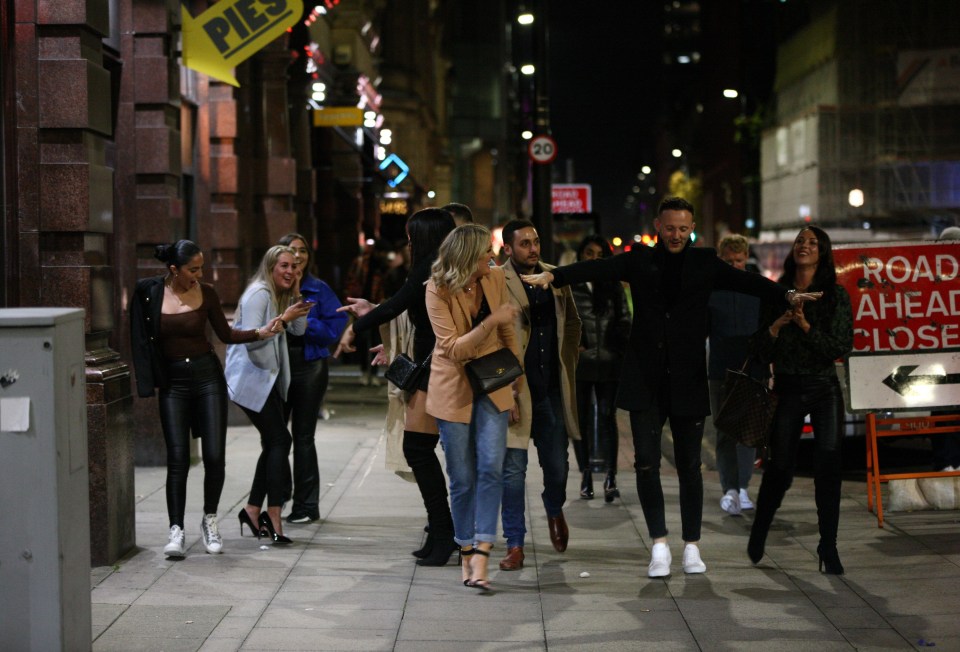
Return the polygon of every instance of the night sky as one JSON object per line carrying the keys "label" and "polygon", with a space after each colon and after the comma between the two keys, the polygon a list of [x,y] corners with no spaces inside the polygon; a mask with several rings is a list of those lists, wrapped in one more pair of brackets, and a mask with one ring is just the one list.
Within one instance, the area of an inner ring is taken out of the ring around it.
{"label": "night sky", "polygon": [[642,164],[652,164],[654,138],[663,71],[660,42],[662,3],[644,0],[639,2],[586,3],[553,3],[550,8],[550,97],[552,133],[558,144],[559,156],[554,166],[560,182],[565,182],[566,160],[572,158],[575,172],[574,182],[592,184],[594,210],[603,216],[604,235],[611,236],[615,231],[634,229],[634,222],[623,206]]}

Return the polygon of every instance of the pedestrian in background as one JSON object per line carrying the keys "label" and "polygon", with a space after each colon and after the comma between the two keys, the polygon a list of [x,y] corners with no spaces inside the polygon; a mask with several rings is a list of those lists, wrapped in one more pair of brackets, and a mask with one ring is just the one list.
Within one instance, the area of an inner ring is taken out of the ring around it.
{"label": "pedestrian in background", "polygon": [[258,322],[247,321],[253,328],[231,329],[223,312],[218,295],[211,284],[202,283],[204,259],[201,249],[190,240],[180,240],[175,243],[156,246],[155,257],[166,265],[167,274],[138,281],[131,302],[131,345],[139,397],[153,397],[155,388],[159,390],[158,406],[167,455],[166,501],[169,520],[168,541],[163,550],[168,558],[182,558],[185,553],[184,521],[187,479],[190,466],[190,435],[200,439],[204,471],[204,500],[201,532],[206,552],[216,554],[222,552],[222,538],[218,530],[217,513],[225,477],[225,448],[227,424],[227,389],[222,366],[206,335],[208,322],[221,341],[230,344],[266,341],[274,336],[275,320],[265,318]]}
{"label": "pedestrian in background", "polygon": [[285,415],[290,424],[293,452],[293,473],[292,506],[286,522],[297,524],[319,520],[319,501],[320,477],[315,440],[317,420],[329,380],[328,358],[330,354],[328,346],[338,341],[348,318],[337,310],[342,306],[336,295],[328,285],[311,274],[312,252],[303,236],[294,232],[281,237],[278,244],[288,246],[294,251],[298,277],[293,289],[293,296],[313,304],[306,316],[306,329],[302,336],[289,331],[286,336],[290,369],[290,384],[284,406]]}
{"label": "pedestrian in background", "polygon": [[[706,571],[699,549],[701,530],[703,489],[700,457],[704,419],[710,411],[704,345],[707,334],[707,304],[711,290],[720,289],[739,291],[787,305],[782,287],[758,275],[737,270],[721,261],[713,249],[689,247],[694,228],[693,206],[684,199],[675,197],[662,200],[654,223],[659,236],[655,247],[633,247],[631,251],[600,260],[580,262],[522,278],[526,283],[558,286],[610,279],[628,282],[633,296],[634,317],[619,384],[618,407],[629,410],[635,449],[638,493],[652,545],[648,577],[669,576],[672,559],[668,544],[663,492],[660,477],[662,427],[669,417],[680,489],[684,573],[702,573]],[[795,304],[808,297],[791,295]]]}
{"label": "pedestrian in background", "polygon": [[[581,475],[580,497],[591,500],[594,496],[591,457],[603,461],[606,473],[603,485],[605,503],[609,503],[621,495],[616,482],[619,435],[616,417],[616,396],[623,357],[629,339],[630,322],[623,285],[615,279],[602,279],[597,281],[574,285],[571,289],[582,324],[580,351],[576,374],[576,389],[581,439],[573,446]],[[613,251],[609,243],[599,235],[587,235],[576,248],[576,261],[597,260],[612,257]]]}
{"label": "pedestrian in background", "polygon": [[[429,358],[434,349],[436,338],[427,313],[425,284],[429,278],[441,244],[455,226],[453,217],[444,209],[428,208],[417,212],[409,219],[406,228],[411,250],[412,268],[404,284],[394,296],[377,306],[363,299],[348,297],[348,305],[340,309],[354,315],[358,319],[345,331],[335,355],[354,349],[354,333],[361,333],[393,320],[406,311],[414,327],[414,363],[430,365]],[[453,552],[457,548],[444,475],[436,453],[439,432],[436,419],[426,412],[426,393],[429,386],[429,372],[420,376],[419,384],[409,395],[404,414],[403,453],[417,483],[427,512],[429,531],[424,547],[414,552],[420,566],[444,566]]]}
{"label": "pedestrian in background", "polygon": [[465,363],[506,347],[519,357],[519,348],[513,324],[519,312],[509,298],[502,268],[489,266],[494,257],[490,230],[480,225],[468,224],[455,228],[441,244],[426,290],[426,308],[436,338],[425,411],[436,417],[446,458],[456,543],[461,547],[463,584],[484,589],[489,588],[488,565],[490,552],[497,535],[497,524],[502,491],[502,475],[508,424],[518,418],[516,396],[523,383],[522,377],[512,384],[486,394],[475,394],[464,371]]}
{"label": "pedestrian in background", "polygon": [[778,400],[771,431],[771,436],[748,546],[748,555],[755,565],[762,559],[766,540],[773,518],[792,482],[805,418],[809,414],[815,440],[815,493],[820,539],[817,549],[820,570],[830,574],[844,574],[836,546],[841,498],[844,404],[834,362],[849,353],[853,344],[853,322],[850,298],[845,289],[837,284],[831,241],[827,233],[818,227],[808,226],[800,231],[784,263],[784,271],[779,281],[784,288],[797,293],[822,292],[822,297],[814,303],[796,305],[785,311],[778,304],[763,304],[760,328],[751,340],[751,348],[761,361],[773,365],[774,387]]}
{"label": "pedestrian in background", "polygon": [[[283,245],[275,245],[266,252],[255,275],[241,297],[234,317],[238,326],[270,321],[279,336],[270,340],[228,346],[226,360],[226,375],[230,398],[242,408],[258,431],[261,439],[261,454],[258,460],[247,505],[238,513],[241,530],[245,524],[260,537],[267,536],[278,544],[288,544],[292,541],[283,535],[281,512],[291,484],[289,457],[292,437],[287,427],[287,416],[284,405],[291,382],[291,367],[286,339],[286,332],[302,336],[306,330],[306,316],[315,304],[308,301],[295,301],[294,287],[298,276],[295,250]],[[268,509],[261,511],[266,497]]]}
{"label": "pedestrian in background", "polygon": [[[750,355],[749,340],[759,327],[760,301],[755,297],[736,292],[719,290],[712,293],[708,302],[709,318],[709,348],[708,377],[711,413],[716,415],[726,396],[723,385],[727,369],[740,370]],[[754,470],[757,449],[739,444],[732,434],[716,428],[716,459],[722,493],[719,506],[727,514],[738,515],[744,510],[751,510],[755,507],[748,494],[749,483]],[[720,259],[737,269],[745,270],[748,262],[749,243],[743,235],[729,234],[721,239],[718,249]],[[768,366],[753,358],[745,371],[753,378],[764,380],[769,377]]]}
{"label": "pedestrian in background", "polygon": [[499,565],[501,570],[509,571],[522,569],[524,560],[526,480],[529,443],[533,440],[543,475],[542,500],[546,514],[551,542],[556,552],[564,552],[568,546],[569,532],[563,511],[569,467],[568,452],[570,439],[577,443],[580,437],[576,406],[576,372],[581,326],[571,289],[542,288],[523,283],[520,276],[554,268],[540,260],[540,240],[534,225],[526,220],[511,220],[502,229],[503,246],[508,258],[502,267],[510,299],[519,310],[515,327],[525,374],[525,382],[518,398],[521,419],[510,427],[503,473],[502,522],[508,552]]}

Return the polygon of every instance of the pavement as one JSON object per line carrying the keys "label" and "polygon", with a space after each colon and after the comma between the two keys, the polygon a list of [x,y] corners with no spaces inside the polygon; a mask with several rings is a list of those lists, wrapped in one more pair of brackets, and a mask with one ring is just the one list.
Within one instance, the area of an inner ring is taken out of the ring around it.
{"label": "pavement", "polygon": [[[199,539],[202,499],[202,466],[193,466],[188,487],[187,557],[169,562],[162,553],[167,531],[163,468],[136,469],[137,549],[117,564],[92,570],[93,651],[371,650],[813,650],[960,650],[960,513],[953,511],[888,514],[884,530],[867,510],[863,478],[844,482],[839,547],[846,575],[828,576],[817,572],[817,533],[812,479],[798,476],[773,525],[764,560],[755,568],[744,554],[752,512],[733,518],[720,511],[717,472],[706,470],[702,554],[709,571],[702,575],[683,575],[677,480],[672,466],[665,460],[663,478],[674,563],[672,577],[653,580],[645,577],[650,545],[635,489],[631,454],[622,454],[619,482],[624,497],[611,504],[578,498],[579,474],[571,472],[565,511],[570,530],[569,549],[561,555],[552,549],[540,497],[541,474],[532,451],[528,479],[526,567],[518,572],[500,572],[495,565],[506,549],[498,543],[491,559],[492,592],[485,594],[462,585],[455,555],[445,568],[417,567],[410,552],[422,544],[425,515],[416,486],[384,469],[384,388],[360,386],[357,372],[335,366],[326,403],[332,418],[318,422],[317,437],[321,475],[321,522],[284,528],[296,544],[286,547],[265,546],[249,535],[241,538],[236,514],[245,503],[260,444],[253,427],[230,427],[227,437],[227,477],[219,512],[224,553],[207,555]],[[750,493],[755,497],[760,478],[755,477]]]}

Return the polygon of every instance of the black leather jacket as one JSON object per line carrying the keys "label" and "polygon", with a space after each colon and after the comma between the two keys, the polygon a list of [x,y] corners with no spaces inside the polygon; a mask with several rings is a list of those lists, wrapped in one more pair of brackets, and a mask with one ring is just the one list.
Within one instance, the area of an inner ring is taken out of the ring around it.
{"label": "black leather jacket", "polygon": [[576,376],[577,381],[594,382],[618,380],[623,357],[630,331],[630,321],[626,311],[626,301],[623,295],[618,307],[610,304],[603,315],[599,316],[594,313],[593,293],[585,283],[572,286],[573,297],[582,322],[581,345],[584,349],[580,353]]}
{"label": "black leather jacket", "polygon": [[158,342],[159,338],[160,318],[163,300],[164,284],[163,275],[139,280],[130,303],[131,349],[138,394],[142,398],[153,396],[155,388],[166,389],[169,385],[166,369]]}

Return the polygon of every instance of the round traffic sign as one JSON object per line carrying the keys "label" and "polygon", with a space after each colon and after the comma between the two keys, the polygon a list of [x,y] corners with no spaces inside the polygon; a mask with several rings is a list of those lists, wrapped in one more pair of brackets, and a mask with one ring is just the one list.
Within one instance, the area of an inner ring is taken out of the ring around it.
{"label": "round traffic sign", "polygon": [[550,135],[542,134],[533,137],[528,146],[528,153],[531,160],[536,163],[543,164],[548,164],[552,162],[556,159],[558,152],[557,144]]}

